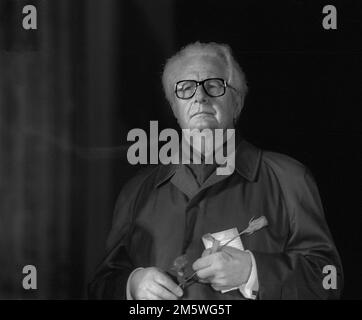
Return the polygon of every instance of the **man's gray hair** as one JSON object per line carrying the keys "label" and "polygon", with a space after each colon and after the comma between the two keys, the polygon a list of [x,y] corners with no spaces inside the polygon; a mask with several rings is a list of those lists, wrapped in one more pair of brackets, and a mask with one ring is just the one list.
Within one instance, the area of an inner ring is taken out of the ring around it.
{"label": "man's gray hair", "polygon": [[226,44],[219,44],[214,42],[206,43],[195,42],[184,47],[173,56],[167,60],[163,71],[162,80],[164,91],[167,99],[172,106],[174,98],[174,80],[172,76],[181,66],[176,64],[184,57],[195,55],[209,55],[218,57],[224,62],[228,70],[229,79],[226,79],[229,84],[238,90],[240,103],[242,104],[248,90],[245,74],[240,66],[233,56],[231,48]]}

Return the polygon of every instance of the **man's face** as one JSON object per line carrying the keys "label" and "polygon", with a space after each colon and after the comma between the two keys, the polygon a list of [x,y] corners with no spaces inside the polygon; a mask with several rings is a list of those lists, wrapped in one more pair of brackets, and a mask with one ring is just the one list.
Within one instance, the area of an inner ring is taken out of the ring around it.
{"label": "man's face", "polygon": [[[184,100],[174,96],[173,110],[179,124],[182,129],[197,129],[201,130],[206,128],[213,129],[219,128],[224,129],[234,127],[234,118],[236,111],[235,99],[233,99],[231,89],[227,87],[224,96],[212,97],[205,92],[203,86],[201,85],[197,87],[195,95],[191,99]],[[173,86],[177,82],[183,80],[192,80],[201,81],[210,78],[221,78],[227,80],[228,76],[226,65],[218,58],[214,56],[204,55],[194,55],[182,59],[178,73],[173,77],[174,81]]]}

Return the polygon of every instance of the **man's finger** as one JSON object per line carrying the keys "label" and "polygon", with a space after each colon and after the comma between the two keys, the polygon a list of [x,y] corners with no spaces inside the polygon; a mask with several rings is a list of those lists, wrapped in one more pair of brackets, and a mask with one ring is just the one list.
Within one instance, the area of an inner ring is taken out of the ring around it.
{"label": "man's finger", "polygon": [[197,271],[201,269],[209,267],[212,263],[215,258],[214,254],[211,254],[207,255],[198,259],[193,263],[192,267],[194,271]]}
{"label": "man's finger", "polygon": [[232,287],[230,286],[224,286],[213,284],[211,286],[215,291],[219,291],[232,289]]}
{"label": "man's finger", "polygon": [[207,278],[211,278],[207,280],[209,281],[207,282],[212,282],[212,280],[214,277],[215,276],[215,272],[214,268],[210,267],[206,268],[200,269],[197,271],[197,277],[198,275],[199,279],[204,280],[206,281]]}
{"label": "man's finger", "polygon": [[211,248],[204,250],[201,256],[202,257],[204,257],[211,254],[212,252]]}
{"label": "man's finger", "polygon": [[211,283],[213,278],[198,278],[198,282],[202,283],[207,284]]}
{"label": "man's finger", "polygon": [[209,279],[206,279],[198,278],[198,282],[203,283],[205,284],[210,282]]}
{"label": "man's finger", "polygon": [[147,288],[138,299],[139,300],[161,300],[161,298],[156,294],[151,290],[153,289]]}
{"label": "man's finger", "polygon": [[172,293],[157,282],[155,282],[150,286],[149,290],[157,299],[155,300],[176,300],[179,298],[174,294]]}
{"label": "man's finger", "polygon": [[171,278],[166,275],[162,273],[160,273],[156,276],[155,277],[155,281],[167,289],[172,293],[177,296],[180,297],[183,295],[183,291],[182,290]]}

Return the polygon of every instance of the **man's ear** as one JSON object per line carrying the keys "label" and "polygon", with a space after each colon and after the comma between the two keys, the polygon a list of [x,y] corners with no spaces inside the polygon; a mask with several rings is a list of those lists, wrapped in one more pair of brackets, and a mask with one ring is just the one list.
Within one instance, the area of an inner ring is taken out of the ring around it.
{"label": "man's ear", "polygon": [[234,114],[234,121],[237,121],[244,106],[245,95],[235,95],[235,102],[236,106]]}

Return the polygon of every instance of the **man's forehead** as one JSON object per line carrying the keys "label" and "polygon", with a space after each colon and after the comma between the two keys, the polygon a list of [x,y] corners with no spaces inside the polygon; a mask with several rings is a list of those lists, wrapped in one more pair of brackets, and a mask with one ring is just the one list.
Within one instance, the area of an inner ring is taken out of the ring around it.
{"label": "man's forehead", "polygon": [[210,54],[198,54],[188,55],[180,58],[176,63],[173,69],[172,76],[172,80],[177,81],[183,79],[190,78],[192,79],[201,77],[210,76],[226,78],[227,74],[227,68],[226,64],[219,56]]}

